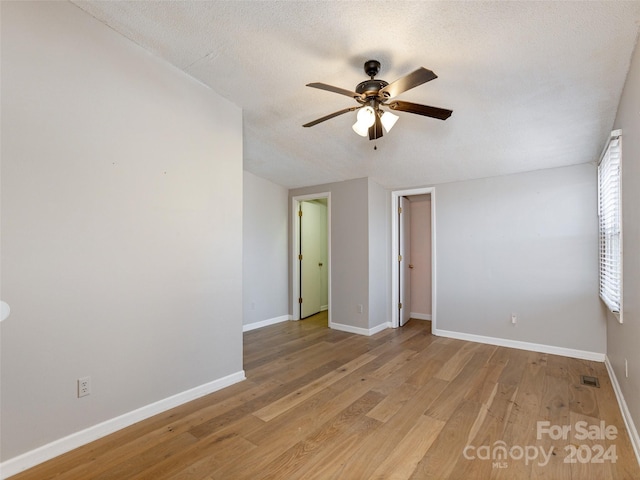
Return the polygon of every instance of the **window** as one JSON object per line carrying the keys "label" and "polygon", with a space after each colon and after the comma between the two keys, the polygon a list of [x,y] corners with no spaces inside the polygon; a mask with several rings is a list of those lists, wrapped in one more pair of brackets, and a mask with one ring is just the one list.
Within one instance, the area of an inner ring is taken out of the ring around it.
{"label": "window", "polygon": [[599,257],[600,279],[600,296],[609,309],[622,321],[620,314],[622,305],[622,229],[621,206],[621,129],[612,132],[599,164],[598,169],[598,205],[599,227]]}

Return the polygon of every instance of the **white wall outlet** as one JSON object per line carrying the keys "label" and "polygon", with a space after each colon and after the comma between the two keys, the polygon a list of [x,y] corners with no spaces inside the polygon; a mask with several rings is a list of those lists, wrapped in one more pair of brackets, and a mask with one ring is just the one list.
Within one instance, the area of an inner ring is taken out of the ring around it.
{"label": "white wall outlet", "polygon": [[363,306],[362,304],[358,304],[357,307],[357,313],[361,314],[362,312],[363,314]]}
{"label": "white wall outlet", "polygon": [[629,377],[628,368],[628,362],[626,358],[625,359],[625,378],[628,378]]}
{"label": "white wall outlet", "polygon": [[91,393],[91,376],[88,376],[77,379],[77,394],[78,398],[86,396]]}
{"label": "white wall outlet", "polygon": [[517,318],[516,314],[512,313],[511,316],[511,322],[514,326],[517,322]]}

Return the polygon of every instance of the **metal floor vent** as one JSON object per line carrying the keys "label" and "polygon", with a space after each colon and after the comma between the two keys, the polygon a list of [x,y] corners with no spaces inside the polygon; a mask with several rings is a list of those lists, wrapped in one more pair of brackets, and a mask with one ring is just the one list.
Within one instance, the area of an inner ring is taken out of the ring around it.
{"label": "metal floor vent", "polygon": [[581,375],[581,384],[585,385],[599,388],[600,387],[598,378],[593,376],[583,375]]}

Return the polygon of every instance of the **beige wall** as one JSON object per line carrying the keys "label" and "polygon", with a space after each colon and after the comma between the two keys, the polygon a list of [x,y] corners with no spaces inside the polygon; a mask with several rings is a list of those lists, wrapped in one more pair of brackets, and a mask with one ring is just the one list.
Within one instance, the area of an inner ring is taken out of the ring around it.
{"label": "beige wall", "polygon": [[[612,366],[636,428],[640,428],[640,237],[640,152],[640,49],[637,45],[620,102],[614,126],[615,129],[622,129],[622,201],[623,225],[623,324],[620,323],[609,313],[607,328],[607,356]],[[640,450],[640,440],[636,432],[636,445]],[[625,374],[625,359],[628,365],[628,378]]]}
{"label": "beige wall", "polygon": [[391,193],[369,178],[368,183],[368,234],[369,268],[368,276],[369,288],[369,328],[373,329],[388,324],[391,320],[391,286],[389,281],[391,273],[391,238],[390,234],[391,228],[390,212],[391,206]]}
{"label": "beige wall", "polygon": [[[48,445],[37,453],[37,458],[74,443],[79,433],[187,391],[216,384],[220,379],[242,373],[242,110],[173,67],[152,56],[69,2],[1,2],[1,109],[1,226],[2,298],[11,305],[11,315],[1,325],[1,452],[3,461]],[[92,395],[79,399],[76,395],[76,379],[92,376]]]}
{"label": "beige wall", "polygon": [[243,178],[243,324],[247,325],[288,317],[288,284],[287,265],[288,226],[287,189],[255,175],[245,170]]}
{"label": "beige wall", "polygon": [[[592,163],[441,185],[436,187],[436,329],[581,351],[589,358],[604,357],[606,346],[606,321],[604,309],[598,295],[598,240],[596,167]],[[511,323],[511,314],[516,314],[517,325]]]}
{"label": "beige wall", "polygon": [[[331,281],[330,285],[331,293],[329,309],[332,322],[357,333],[365,333],[370,329],[388,323],[390,314],[389,269],[390,257],[389,248],[389,222],[390,194],[378,184],[366,178],[289,190],[290,197],[327,192],[331,193],[330,210],[331,261],[330,270]],[[362,313],[358,309],[358,305],[362,305]],[[290,272],[294,268],[290,263]]]}

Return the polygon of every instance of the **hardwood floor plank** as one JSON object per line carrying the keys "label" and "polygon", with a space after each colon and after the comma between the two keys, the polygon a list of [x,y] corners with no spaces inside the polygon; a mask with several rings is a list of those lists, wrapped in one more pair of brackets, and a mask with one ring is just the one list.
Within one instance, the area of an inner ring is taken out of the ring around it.
{"label": "hardwood floor plank", "polygon": [[480,369],[471,383],[464,397],[467,400],[472,400],[481,403],[487,403],[489,397],[493,395],[493,391],[498,382],[499,379],[505,366],[505,363],[496,363],[486,362]]}
{"label": "hardwood floor plank", "polygon": [[468,343],[462,346],[462,348],[456,350],[454,354],[449,358],[435,376],[446,381],[452,381],[469,361],[475,352],[480,346],[480,344]]}
{"label": "hardwood floor plank", "polygon": [[400,410],[401,410],[408,401],[415,396],[419,388],[413,385],[407,384],[402,384],[390,393],[373,409],[368,414],[368,416],[381,422],[385,422],[387,421]]}
{"label": "hardwood floor plank", "polygon": [[109,469],[99,474],[91,471],[90,476],[96,480],[116,480],[134,477],[138,474],[145,471],[150,465],[154,465],[161,460],[177,454],[179,452],[197,443],[197,439],[188,433],[183,433],[169,439],[148,450],[139,453],[122,462],[119,459],[113,462]]}
{"label": "hardwood floor plank", "polygon": [[[565,426],[570,425],[569,394],[567,369],[556,370],[556,366],[552,365],[550,360],[546,369],[543,385],[539,415],[538,421],[546,421],[551,426]],[[557,441],[552,439],[549,435],[541,435],[539,440],[536,433],[537,444],[547,450],[551,447],[553,452],[546,464],[542,465],[538,462],[533,462],[531,479],[568,480],[572,479],[570,464],[564,462],[566,441],[562,440]],[[558,374],[564,371],[564,379]]]}
{"label": "hardwood floor plank", "polygon": [[294,354],[285,355],[274,360],[254,367],[250,369],[252,381],[261,382],[267,379],[281,379],[285,377],[290,379],[301,371],[300,376],[308,369],[308,364],[314,364],[316,365],[326,363],[333,359],[327,356],[327,351],[332,351],[332,344],[322,341],[309,345]]}
{"label": "hardwood floor plank", "polygon": [[414,370],[406,380],[407,383],[420,387],[433,377],[436,373],[442,369],[448,358],[455,354],[456,348],[452,346],[448,345],[441,341],[443,339],[437,339],[429,344],[424,350],[420,352],[416,358],[416,364],[420,364],[420,368]]}
{"label": "hardwood floor plank", "polygon": [[130,480],[154,480],[158,478],[174,477],[184,471],[184,465],[189,465],[193,468],[188,469],[189,475],[194,475],[199,471],[205,470],[205,473],[211,470],[212,465],[221,466],[232,461],[242,454],[247,454],[257,447],[244,437],[250,432],[260,427],[264,423],[255,417],[247,416],[234,424],[211,435],[200,439],[194,444],[182,449],[174,455],[165,458],[157,462],[151,467],[137,475],[130,478]]}
{"label": "hardwood floor plank", "polygon": [[[590,417],[573,411],[569,414],[572,428],[570,439],[566,446],[571,448],[566,457],[571,463],[572,478],[586,478],[590,476],[597,478],[610,478],[611,472],[611,463],[603,458],[595,458],[599,452],[595,450],[596,445],[604,449],[603,452],[607,450],[609,443],[606,439],[601,440],[597,439],[583,438],[579,431],[575,429],[577,422],[584,422],[588,426],[595,426],[599,425],[599,420],[594,417]],[[603,460],[601,464],[599,460]]]}
{"label": "hardwood floor plank", "polygon": [[572,412],[586,416],[595,417],[599,417],[598,406],[594,388],[590,386],[582,385],[580,379],[581,375],[596,376],[595,369],[587,363],[581,360],[575,359],[568,359],[569,371],[569,407]]}
{"label": "hardwood floor plank", "polygon": [[[600,363],[432,336],[430,322],[411,321],[403,328],[386,330],[370,337],[327,329],[327,312],[299,322],[285,322],[244,333],[245,369],[247,380],[145,420],[15,476],[10,480],[197,480],[322,479],[355,480],[399,478],[450,480],[497,479],[522,480],[581,480],[640,479],[640,471],[605,366]],[[615,439],[579,439],[574,437],[577,421],[592,426],[606,425],[616,429]],[[604,449],[615,448],[616,461],[565,463],[570,448],[582,448],[580,455],[596,455],[600,444]],[[518,455],[518,448],[550,452],[544,463],[513,455],[495,463],[491,449],[502,446]],[[573,429],[567,438],[551,439],[548,431],[539,436],[538,421],[549,427]],[[578,383],[581,373],[599,377],[600,389]]]}
{"label": "hardwood floor plank", "polygon": [[303,387],[311,382],[315,381],[327,373],[333,371],[340,366],[340,361],[333,361],[308,372],[303,376],[285,384],[280,384],[276,387],[269,389],[266,393],[240,404],[222,414],[218,415],[203,422],[189,431],[194,435],[199,438],[210,434],[247,414],[252,414],[257,410],[273,403],[299,388]]}
{"label": "hardwood floor plank", "polygon": [[354,424],[354,428],[350,429],[343,437],[332,443],[315,457],[312,461],[305,464],[294,473],[289,480],[321,480],[342,478],[336,471],[340,469],[352,455],[355,448],[360,444],[363,439],[376,434],[379,424],[377,421],[367,417],[363,417]]}
{"label": "hardwood floor plank", "polygon": [[344,377],[348,375],[363,365],[372,361],[376,358],[374,355],[364,354],[350,362],[341,366],[337,369],[330,372],[318,379],[275,401],[255,412],[253,414],[267,422],[295,406]]}
{"label": "hardwood floor plank", "polygon": [[[366,416],[368,412],[384,398],[379,392],[368,392],[329,422],[324,425],[305,440],[309,448],[314,451],[313,457],[308,461],[298,465],[285,475],[277,475],[272,478],[326,478],[330,476],[329,471],[335,468],[342,458],[348,458],[352,453],[353,447],[362,437],[378,428],[380,423]],[[332,448],[325,448],[330,444]],[[279,465],[278,460],[274,464]]]}
{"label": "hardwood floor plank", "polygon": [[447,421],[429,450],[419,463],[410,478],[416,480],[424,480],[431,479],[435,480],[450,478],[450,474],[458,462],[469,462],[463,456],[470,430],[479,413],[481,407],[479,403],[466,400],[461,400]]}
{"label": "hardwood floor plank", "polygon": [[423,415],[417,419],[415,424],[372,474],[371,479],[380,480],[404,480],[410,478],[418,463],[426,453],[446,423]]}
{"label": "hardwood floor plank", "polygon": [[[360,419],[384,397],[374,392],[367,392],[350,405],[328,420],[317,429],[309,434],[305,439],[286,449],[267,447],[247,461],[223,470],[215,472],[216,478],[287,478],[279,476],[285,471],[289,471],[293,463],[296,469],[306,468],[299,460],[303,458],[309,461],[319,450],[323,444],[328,445],[339,443],[342,433],[349,429],[353,420]],[[370,426],[379,423],[371,420],[364,423]],[[293,478],[290,471],[288,478]]]}
{"label": "hardwood floor plank", "polygon": [[182,467],[177,471],[173,473],[169,472],[162,474],[153,469],[149,471],[150,476],[142,477],[151,480],[161,478],[168,478],[171,480],[197,480],[210,478],[210,472],[218,470],[227,465],[233,464],[240,459],[251,454],[257,447],[241,437],[237,436],[233,436],[220,442],[213,448],[208,449],[196,457],[192,458],[186,459],[178,466]]}
{"label": "hardwood floor plank", "polygon": [[349,459],[336,474],[340,474],[337,478],[353,479],[360,478],[367,479],[383,459],[401,440],[414,425],[417,418],[421,416],[424,411],[440,394],[449,382],[439,379],[433,378],[422,387],[392,416],[378,428],[377,434],[365,438]]}
{"label": "hardwood floor plank", "polygon": [[528,352],[521,350],[512,349],[500,349],[494,357],[494,361],[500,356],[507,356],[507,362],[499,379],[499,382],[505,384],[512,384],[517,385],[521,381],[525,366],[528,362]]}
{"label": "hardwood floor plank", "polygon": [[[286,415],[275,418],[268,422],[264,422],[263,426],[245,437],[257,445],[266,445],[278,441],[282,437],[288,439],[289,445],[305,438],[330,419],[346,408],[363,395],[370,390],[374,390],[378,383],[370,381],[355,381],[346,376],[343,380],[322,391],[288,411]],[[349,387],[341,386],[342,382],[350,382]]]}
{"label": "hardwood floor plank", "polygon": [[403,368],[418,354],[415,350],[407,349],[398,354],[396,352],[392,352],[392,358],[383,362],[384,363],[371,374],[372,377],[384,380],[395,373],[397,371]]}
{"label": "hardwood floor plank", "polygon": [[[463,454],[464,460],[459,460],[455,465],[450,474],[450,478],[479,479],[490,478],[494,465],[493,460],[486,460],[481,453],[482,448],[493,448],[503,440],[507,423],[517,391],[517,386],[495,383],[491,393],[487,399],[482,402],[476,419],[470,429],[464,448],[471,447],[467,456]],[[473,458],[472,462],[466,457]],[[493,365],[499,368],[501,366]]]}
{"label": "hardwood floor plank", "polygon": [[[526,361],[527,356],[525,351],[525,357],[524,367],[512,408],[509,414],[507,426],[502,440],[510,447],[516,446],[524,449],[529,445],[536,446],[535,437],[538,416],[541,406],[545,370],[542,366],[533,364]],[[529,478],[531,474],[532,462],[528,462],[524,459],[513,458],[508,461],[508,468],[493,469],[491,478],[502,479]],[[517,358],[523,358],[520,353]]]}
{"label": "hardwood floor plank", "polygon": [[[453,379],[449,382],[447,386],[441,394],[424,413],[438,420],[447,421],[452,414],[458,407],[461,401],[464,397],[477,374],[478,366],[483,364],[488,357],[488,353],[475,353],[466,357],[466,363]],[[438,376],[433,378],[439,378]]]}

